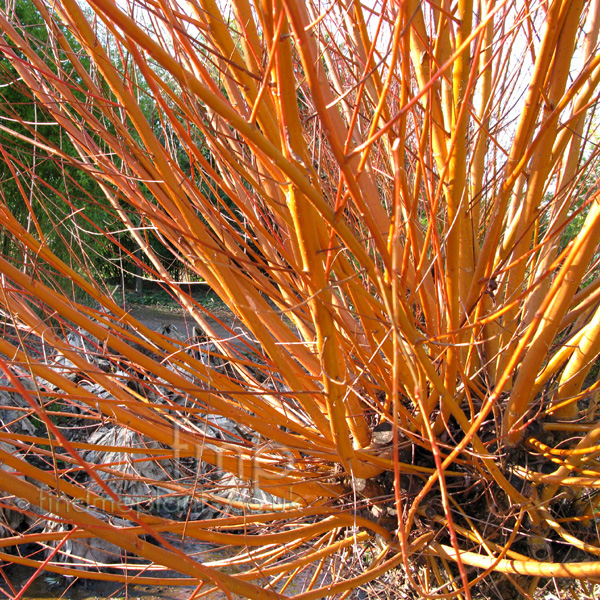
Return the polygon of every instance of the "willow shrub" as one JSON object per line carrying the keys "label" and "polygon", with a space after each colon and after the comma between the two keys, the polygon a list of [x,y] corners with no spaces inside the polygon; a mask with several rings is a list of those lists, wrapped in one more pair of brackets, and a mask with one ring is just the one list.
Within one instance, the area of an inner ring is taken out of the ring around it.
{"label": "willow shrub", "polygon": [[[342,1],[158,0],[141,2],[32,0],[46,28],[43,41],[18,20],[11,1],[0,11],[1,53],[13,69],[2,85],[19,87],[36,106],[35,120],[25,120],[14,104],[2,104],[2,158],[21,197],[1,199],[0,222],[12,251],[0,259],[5,334],[0,342],[4,388],[22,396],[21,417],[35,424],[35,434],[7,423],[0,434],[4,507],[39,519],[32,530],[6,530],[1,558],[79,577],[151,583],[161,579],[145,565],[107,572],[92,560],[84,569],[63,563],[68,543],[96,538],[181,575],[172,585],[202,583],[199,593],[218,587],[251,598],[342,596],[395,568],[422,597],[470,596],[472,586],[500,577],[529,596],[549,577],[596,581],[600,576],[595,490],[599,485],[596,358],[600,350],[598,252],[600,230],[594,112],[600,75],[597,3],[572,0],[541,2]],[[212,341],[213,361],[196,352],[200,343],[152,331],[134,318],[94,272],[95,243],[75,244],[83,229],[109,248],[167,288]],[[154,461],[179,465],[154,482],[164,496],[220,506],[216,518],[176,521],[126,503],[116,490],[115,480],[153,484],[152,478],[120,467]],[[248,335],[217,336],[210,316],[170,278],[157,250],[161,247],[220,296]],[[112,447],[126,458],[95,465],[87,451],[102,449],[69,428],[83,419],[89,432],[99,425],[124,427],[144,437],[147,448]],[[101,199],[69,179],[60,192],[39,177],[37,165],[49,160],[96,180]],[[47,224],[67,211],[73,249],[68,265],[49,250]],[[183,553],[172,541],[179,535],[236,550],[220,563]],[[144,254],[144,260],[107,228],[116,217]],[[248,502],[224,494],[223,473],[247,491]],[[49,546],[45,556],[14,551],[31,542]],[[238,423],[239,434],[218,435],[214,430]],[[27,219],[8,208],[27,205]]]}

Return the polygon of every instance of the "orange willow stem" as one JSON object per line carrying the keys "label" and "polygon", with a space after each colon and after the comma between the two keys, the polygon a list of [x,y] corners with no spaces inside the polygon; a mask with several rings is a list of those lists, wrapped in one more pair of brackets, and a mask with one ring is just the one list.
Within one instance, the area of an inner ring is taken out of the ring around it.
{"label": "orange willow stem", "polygon": [[523,154],[533,134],[534,125],[543,99],[541,91],[544,79],[547,73],[556,48],[557,24],[560,10],[565,2],[553,2],[549,7],[542,45],[537,57],[532,80],[529,86],[517,130],[514,136],[508,162],[505,168],[506,175],[503,181],[493,207],[493,212],[489,220],[490,226],[487,231],[473,277],[473,283],[466,301],[466,306],[470,309],[475,303],[481,292],[482,286],[489,278],[494,267],[493,254],[498,246],[503,224],[503,220],[510,194],[516,181],[514,170]]}
{"label": "orange willow stem", "polygon": [[[590,579],[600,577],[600,562],[558,563],[502,559],[499,562],[493,557],[462,551],[459,558],[466,564],[476,567],[485,569],[493,565],[495,570],[502,573],[531,576],[567,578],[572,579]],[[432,543],[426,553],[436,552],[448,559],[456,560],[456,555],[451,547],[436,543]]]}
{"label": "orange willow stem", "polygon": [[[378,574],[382,574],[399,565],[402,560],[402,556],[397,556],[389,559],[374,569],[361,575],[349,578],[340,583],[334,584],[308,592],[302,593],[295,596],[295,600],[316,600],[323,597],[353,589],[375,578]],[[425,533],[412,542],[408,549],[409,556],[421,551],[428,545],[433,537],[433,533]]]}
{"label": "orange willow stem", "polygon": [[527,351],[509,401],[503,426],[503,431],[512,445],[516,443],[522,438],[522,430],[516,427],[522,422],[531,400],[531,387],[530,374],[536,372],[542,363],[552,338],[557,332],[560,322],[572,300],[594,251],[600,236],[600,203],[596,197],[590,210],[582,234],[575,241],[558,275],[552,285],[547,296],[531,326],[531,330],[536,332],[531,344]]}

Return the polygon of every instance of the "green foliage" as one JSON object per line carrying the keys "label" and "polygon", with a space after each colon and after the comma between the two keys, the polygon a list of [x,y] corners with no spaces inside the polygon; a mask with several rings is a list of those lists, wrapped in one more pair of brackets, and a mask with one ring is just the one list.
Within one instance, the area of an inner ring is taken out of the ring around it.
{"label": "green foliage", "polygon": [[[103,190],[81,161],[77,148],[19,75],[11,61],[4,56],[0,60],[0,118],[10,129],[0,131],[0,147],[4,148],[0,160],[0,200],[28,232],[44,243],[55,255],[91,281],[132,286],[135,280],[136,263],[133,257],[137,245],[107,201]],[[62,50],[50,40],[43,19],[31,0],[17,0],[13,17],[30,44],[49,69],[56,72],[56,57],[72,82],[76,95],[84,99],[81,89],[81,79]],[[162,124],[157,107],[145,89],[139,88],[140,106],[187,176],[195,177],[188,155],[177,136],[169,136]],[[36,268],[35,260],[27,255],[18,238],[6,231],[0,231],[0,252],[25,268]],[[150,245],[175,280],[183,276],[176,255],[150,230],[146,235]],[[61,31],[75,50],[80,49],[79,44],[64,26]],[[114,127],[102,114],[97,115],[114,134]],[[144,223],[136,213],[131,213],[134,222],[143,227]],[[202,181],[206,193],[212,193],[213,185]],[[82,54],[82,66],[89,69],[89,58]],[[153,197],[139,181],[138,186],[148,198]],[[196,131],[196,136],[201,145],[201,134]],[[96,141],[102,148],[103,142],[99,137]],[[128,66],[119,60],[122,70]],[[52,280],[50,272],[45,278]],[[129,210],[123,202],[122,209]]]}

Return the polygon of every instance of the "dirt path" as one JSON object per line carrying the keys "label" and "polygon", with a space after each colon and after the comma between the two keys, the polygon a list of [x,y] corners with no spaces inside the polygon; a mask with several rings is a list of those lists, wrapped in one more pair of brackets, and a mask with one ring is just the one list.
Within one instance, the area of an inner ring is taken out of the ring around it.
{"label": "dirt path", "polygon": [[[165,325],[175,326],[179,335],[184,339],[193,337],[193,327],[196,323],[188,314],[181,310],[172,310],[141,306],[136,305],[130,310],[130,314],[146,326],[154,331],[158,330]],[[249,339],[249,335],[246,329],[234,318],[233,313],[222,311],[216,316],[232,330],[231,332],[216,320],[211,318],[207,319],[217,335],[224,340],[238,340],[241,345],[244,338]]]}

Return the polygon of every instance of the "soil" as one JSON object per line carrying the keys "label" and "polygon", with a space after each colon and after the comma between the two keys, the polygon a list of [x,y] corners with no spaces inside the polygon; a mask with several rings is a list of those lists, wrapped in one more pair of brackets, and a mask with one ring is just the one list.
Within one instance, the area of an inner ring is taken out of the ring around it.
{"label": "soil", "polygon": [[[180,309],[174,309],[147,307],[139,305],[134,305],[129,312],[134,317],[152,330],[157,330],[165,325],[171,325],[176,327],[179,334],[185,339],[193,336],[192,330],[196,322],[186,313]],[[207,320],[218,335],[226,339],[232,335],[223,324],[225,324],[237,334],[247,332],[234,317],[232,313],[222,309],[214,318],[208,318]]]}

